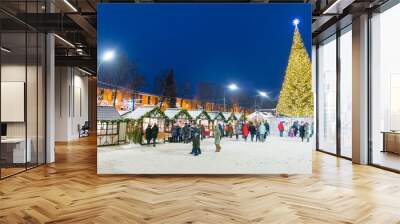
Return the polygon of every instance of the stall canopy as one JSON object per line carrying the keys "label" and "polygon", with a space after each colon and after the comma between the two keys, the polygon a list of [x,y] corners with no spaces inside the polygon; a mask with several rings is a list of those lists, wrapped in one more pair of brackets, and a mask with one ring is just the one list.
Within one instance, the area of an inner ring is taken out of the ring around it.
{"label": "stall canopy", "polygon": [[211,111],[206,113],[209,115],[211,121],[212,120],[225,120],[225,118],[221,112],[215,111]]}
{"label": "stall canopy", "polygon": [[234,114],[231,112],[222,112],[223,115],[226,121],[230,121],[235,119]]}
{"label": "stall canopy", "polygon": [[266,112],[264,112],[256,111],[251,114],[247,116],[247,119],[250,121],[257,121],[255,122],[264,121],[275,117],[270,113]]}
{"label": "stall canopy", "polygon": [[182,109],[176,108],[167,108],[164,112],[164,113],[167,117],[169,120],[182,119],[188,120],[192,120],[193,118],[188,111]]}
{"label": "stall canopy", "polygon": [[121,118],[120,114],[116,111],[114,107],[110,106],[97,106],[97,120],[100,121],[113,121],[121,119]]}
{"label": "stall canopy", "polygon": [[210,118],[206,111],[202,110],[188,110],[189,115],[193,118],[191,119],[198,120],[196,119],[205,120],[210,120]]}
{"label": "stall canopy", "polygon": [[143,107],[140,107],[134,110],[123,115],[122,118],[127,119],[137,120],[142,118],[145,117],[165,117],[165,115],[159,109],[159,107],[155,106],[147,106]]}
{"label": "stall canopy", "polygon": [[235,118],[238,120],[242,120],[243,118],[243,114],[241,113],[235,112],[237,113],[234,113]]}

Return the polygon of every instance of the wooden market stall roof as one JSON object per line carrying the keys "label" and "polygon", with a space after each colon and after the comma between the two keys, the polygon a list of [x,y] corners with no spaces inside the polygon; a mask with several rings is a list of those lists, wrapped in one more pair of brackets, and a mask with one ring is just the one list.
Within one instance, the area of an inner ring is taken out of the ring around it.
{"label": "wooden market stall roof", "polygon": [[97,106],[97,120],[102,121],[112,121],[121,119],[121,117],[120,115],[113,106]]}
{"label": "wooden market stall roof", "polygon": [[235,116],[237,120],[241,120],[243,116],[243,114],[238,112],[237,112],[233,114],[235,115],[233,116]]}
{"label": "wooden market stall roof", "polygon": [[122,116],[122,118],[126,119],[130,119],[137,120],[150,115],[150,114],[154,114],[155,116],[153,117],[165,117],[165,114],[161,111],[160,111],[159,107],[155,106],[144,106],[138,108],[133,111],[127,113]]}
{"label": "wooden market stall roof", "polygon": [[225,118],[221,112],[217,111],[209,111],[209,112],[207,111],[208,116],[209,114],[210,120],[222,119],[225,120]]}
{"label": "wooden market stall roof", "polygon": [[189,115],[194,119],[200,119],[204,118],[208,120],[210,120],[211,119],[207,112],[205,110],[201,109],[196,109],[198,110],[188,110]]}
{"label": "wooden market stall roof", "polygon": [[194,118],[185,110],[180,108],[168,108],[164,110],[164,114],[166,115],[168,119],[172,120],[176,118],[179,116],[183,115],[185,119],[189,119],[190,120]]}
{"label": "wooden market stall roof", "polygon": [[222,112],[223,117],[224,115],[225,120],[228,120],[233,116],[235,115],[231,112]]}
{"label": "wooden market stall roof", "polygon": [[265,120],[269,118],[273,118],[274,116],[270,113],[258,111],[256,111],[247,116],[248,120],[250,121],[254,121],[254,120],[256,121]]}

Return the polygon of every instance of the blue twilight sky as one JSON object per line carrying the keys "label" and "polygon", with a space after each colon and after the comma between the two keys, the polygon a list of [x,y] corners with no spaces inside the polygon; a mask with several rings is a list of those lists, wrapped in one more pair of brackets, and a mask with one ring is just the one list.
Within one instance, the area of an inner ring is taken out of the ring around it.
{"label": "blue twilight sky", "polygon": [[296,18],[300,19],[299,29],[308,52],[311,56],[311,6],[307,4],[258,4],[98,4],[98,52],[99,58],[106,50],[113,49],[118,54],[125,54],[138,64],[140,72],[146,76],[147,85],[145,91],[152,91],[152,82],[155,76],[170,68],[174,70],[178,88],[186,81],[192,82],[193,89],[196,82],[201,81],[211,82],[222,86],[233,82],[239,86],[241,91],[245,91],[251,94],[259,90],[268,91],[275,97],[279,94],[288,60],[294,29],[292,22]]}

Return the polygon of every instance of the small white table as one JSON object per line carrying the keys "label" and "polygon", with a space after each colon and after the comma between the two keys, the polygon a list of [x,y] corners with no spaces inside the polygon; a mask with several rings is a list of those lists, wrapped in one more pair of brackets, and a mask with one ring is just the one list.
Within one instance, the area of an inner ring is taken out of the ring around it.
{"label": "small white table", "polygon": [[[6,146],[7,148],[5,151],[10,149],[8,147],[12,147],[12,163],[22,163],[31,162],[31,156],[32,158],[31,149],[31,139],[26,139],[27,144],[26,151],[25,150],[25,138],[4,138],[6,139],[1,139],[1,141],[2,147]],[[2,150],[3,152],[3,147]]]}

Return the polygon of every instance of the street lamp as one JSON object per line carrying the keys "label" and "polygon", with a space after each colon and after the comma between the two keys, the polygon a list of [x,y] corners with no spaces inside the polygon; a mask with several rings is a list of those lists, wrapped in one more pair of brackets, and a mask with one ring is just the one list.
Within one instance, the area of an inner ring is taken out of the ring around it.
{"label": "street lamp", "polygon": [[255,97],[255,101],[254,106],[256,111],[257,107],[257,103],[256,105],[257,102],[256,101],[258,96],[261,98],[269,98],[269,96],[267,92],[263,91],[258,91],[258,93]]}
{"label": "street lamp", "polygon": [[[227,87],[230,91],[234,91],[238,89],[238,86],[236,84],[232,83],[227,86]],[[226,88],[224,88],[224,97],[223,99],[224,111],[226,111]]]}
{"label": "street lamp", "polygon": [[114,56],[114,52],[113,50],[109,50],[105,52],[102,57],[98,65],[97,70],[97,74],[99,73],[100,67],[103,62],[107,62],[113,60]]}
{"label": "street lamp", "polygon": [[238,88],[239,87],[235,84],[231,84],[227,87],[231,90],[237,90]]}

